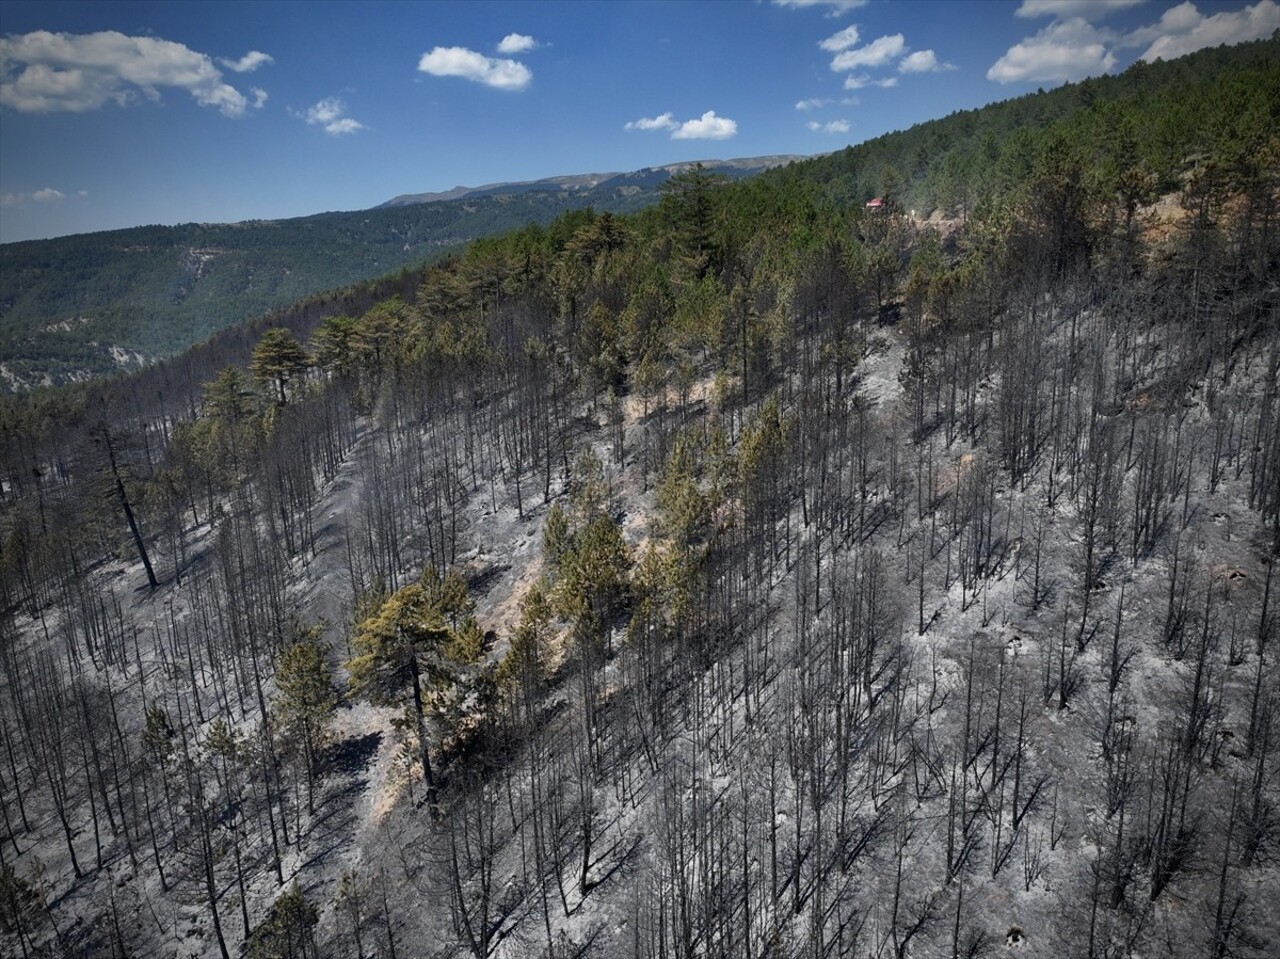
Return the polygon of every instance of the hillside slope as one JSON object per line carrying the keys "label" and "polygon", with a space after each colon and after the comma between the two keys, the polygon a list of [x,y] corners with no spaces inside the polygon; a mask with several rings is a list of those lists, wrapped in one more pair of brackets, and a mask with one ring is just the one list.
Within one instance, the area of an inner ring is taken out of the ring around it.
{"label": "hillside slope", "polygon": [[[546,223],[565,211],[587,207],[622,213],[656,202],[660,185],[682,166],[677,164],[585,181],[572,177],[525,184],[500,184],[437,195],[399,197],[373,210],[327,213],[289,220],[145,227],[0,246],[0,390],[16,391],[119,372],[178,353],[215,332],[327,290],[354,284],[432,259],[477,237],[495,234],[529,223]],[[713,162],[713,170],[738,179],[796,158],[768,158]]]}
{"label": "hillside slope", "polygon": [[[1208,956],[1265,959],[1280,945],[1280,675],[1275,656],[1280,619],[1280,241],[1271,101],[1247,64],[1234,76],[1250,109],[1223,121],[1172,194],[1149,203],[1119,166],[1086,183],[1064,174],[1089,155],[1110,155],[1101,106],[1001,148],[1028,161],[1004,194],[939,233],[917,217],[833,201],[826,185],[779,173],[727,185],[694,169],[675,179],[658,205],[625,217],[581,211],[480,242],[429,268],[311,301],[131,378],[0,402],[0,949],[5,955],[685,959]],[[1157,112],[1193,105],[1206,129],[1215,109],[1189,85]]]}
{"label": "hillside slope", "polygon": [[[153,591],[129,547],[42,599],[7,580],[5,725],[18,756],[4,800],[23,790],[27,828],[11,813],[19,881],[50,883],[50,913],[24,913],[31,941],[53,952],[194,956],[292,932],[327,955],[522,956],[776,955],[777,949],[863,956],[982,954],[1017,934],[1021,955],[1057,959],[1066,944],[1103,954],[1176,942],[1165,954],[1266,956],[1280,937],[1267,903],[1280,893],[1271,812],[1278,797],[1273,730],[1277,465],[1251,454],[1252,436],[1274,446],[1280,340],[1238,297],[1213,312],[1220,338],[1169,312],[1156,275],[1135,292],[1071,276],[1021,288],[993,315],[972,300],[953,328],[880,327],[872,299],[814,275],[779,304],[795,331],[749,365],[746,384],[711,359],[612,402],[585,385],[598,373],[571,365],[572,341],[538,372],[522,339],[502,350],[504,328],[532,321],[531,338],[556,335],[526,312],[536,294],[426,320],[424,303],[400,316],[404,346],[434,344],[408,365],[295,387],[265,436],[236,475],[231,445],[208,461],[191,448],[192,494],[212,484],[219,505],[187,504],[150,546],[161,584]],[[431,813],[406,696],[387,709],[345,683],[365,618],[419,583],[422,570],[461,570],[483,645],[431,693],[430,749],[443,809]],[[254,671],[280,663],[313,623],[329,643],[328,683],[345,689],[313,787],[299,729],[267,738],[262,717],[293,724],[282,679],[255,691]],[[82,663],[83,676],[59,691],[46,634]],[[235,765],[220,766],[217,719],[233,732]],[[100,750],[101,776],[55,742]],[[317,918],[280,918],[294,887]],[[424,277],[423,297],[448,291],[453,270]],[[175,731],[158,741],[147,715],[163,716]],[[144,747],[170,759],[126,761]]]}

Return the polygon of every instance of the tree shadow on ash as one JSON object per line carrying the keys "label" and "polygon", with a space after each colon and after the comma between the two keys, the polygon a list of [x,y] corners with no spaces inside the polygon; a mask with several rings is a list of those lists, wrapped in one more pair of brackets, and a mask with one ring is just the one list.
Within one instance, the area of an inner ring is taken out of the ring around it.
{"label": "tree shadow on ash", "polygon": [[508,563],[499,563],[478,572],[468,579],[468,586],[473,595],[485,595],[501,576],[512,569],[512,565]]}
{"label": "tree shadow on ash", "polygon": [[[333,744],[328,750],[327,767],[332,774],[347,775],[356,775],[369,766],[380,747],[383,735],[379,730],[362,736],[349,738]],[[363,781],[360,785],[367,785],[367,781]]]}
{"label": "tree shadow on ash", "polygon": [[339,853],[353,841],[358,824],[356,813],[359,798],[369,787],[369,778],[363,774],[375,758],[383,737],[381,732],[373,732],[362,736],[349,738],[333,744],[328,751],[323,801],[319,803],[316,816],[307,829],[307,844],[314,851],[307,859],[306,866],[321,865]]}

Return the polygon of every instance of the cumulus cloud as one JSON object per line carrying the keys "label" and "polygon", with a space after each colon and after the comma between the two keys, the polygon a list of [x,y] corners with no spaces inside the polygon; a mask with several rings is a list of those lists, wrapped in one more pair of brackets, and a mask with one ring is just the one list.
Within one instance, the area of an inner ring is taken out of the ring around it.
{"label": "cumulus cloud", "polygon": [[898,77],[888,77],[880,79],[874,78],[867,74],[855,74],[846,78],[844,82],[844,90],[856,90],[872,86],[884,88],[896,87],[898,83]]}
{"label": "cumulus cloud", "polygon": [[809,111],[820,108],[826,105],[830,101],[820,98],[808,98],[798,101],[795,105],[795,109],[799,111]]}
{"label": "cumulus cloud", "polygon": [[1115,49],[1147,47],[1140,60],[1172,59],[1206,47],[1245,42],[1268,36],[1280,28],[1280,7],[1275,0],[1262,0],[1238,10],[1204,16],[1190,0],[1166,10],[1157,21],[1123,34],[1090,23],[1121,7],[1134,5],[1133,0],[1124,0],[1117,4],[1090,3],[1085,0],[1025,0],[1016,12],[1023,17],[1050,15],[1060,18],[1014,46],[989,69],[987,78],[1000,83],[1027,81],[1069,81],[1110,71],[1116,63]]}
{"label": "cumulus cloud", "polygon": [[686,121],[679,126],[672,134],[672,139],[705,139],[722,140],[730,138],[737,133],[737,122],[729,118],[718,117],[714,110],[708,110],[699,118]]}
{"label": "cumulus cloud", "polygon": [[772,0],[774,5],[786,8],[797,9],[826,9],[829,16],[837,16],[865,5],[870,0]]}
{"label": "cumulus cloud", "polygon": [[856,25],[852,25],[819,42],[819,48],[832,52],[838,52],[856,45],[859,41],[860,35]]}
{"label": "cumulus cloud", "polygon": [[672,113],[667,112],[652,118],[642,118],[625,124],[624,129],[628,131],[674,130],[680,126],[675,120]]}
{"label": "cumulus cloud", "polygon": [[252,72],[261,66],[273,63],[274,59],[268,54],[255,50],[247,53],[237,61],[224,58],[219,58],[219,63],[228,69],[238,73]]}
{"label": "cumulus cloud", "polygon": [[1266,37],[1280,28],[1280,6],[1273,0],[1260,0],[1255,4],[1233,12],[1224,11],[1205,18],[1189,0],[1166,11],[1157,23],[1133,31],[1125,40],[1125,45],[1150,44],[1140,58],[1147,61],[1176,58],[1206,47],[1241,43]]}
{"label": "cumulus cloud", "polygon": [[226,83],[210,57],[178,43],[151,37],[131,37],[112,30],[82,35],[37,31],[27,34],[0,38],[0,105],[26,113],[81,112],[97,109],[109,102],[125,105],[135,101],[139,93],[154,101],[160,100],[160,90],[167,87],[185,90],[202,106],[214,107],[227,117],[242,117],[253,105],[243,93]]}
{"label": "cumulus cloud", "polygon": [[1164,37],[1178,34],[1189,33],[1205,21],[1192,2],[1184,2],[1165,11],[1159,20],[1152,24],[1133,30],[1125,39],[1130,45],[1137,46],[1151,43]]}
{"label": "cumulus cloud", "polygon": [[861,67],[877,67],[885,65],[903,54],[907,50],[902,33],[880,37],[863,47],[841,51],[832,60],[831,69],[838,72],[850,70]]}
{"label": "cumulus cloud", "polygon": [[328,135],[339,136],[353,133],[363,129],[363,125],[353,118],[346,116],[346,103],[339,98],[331,97],[320,100],[301,115],[308,124],[321,126]]}
{"label": "cumulus cloud", "polygon": [[1017,17],[1030,18],[1052,16],[1061,19],[1081,18],[1088,20],[1100,19],[1118,11],[1142,4],[1147,0],[1024,0],[1015,12]]}
{"label": "cumulus cloud", "polygon": [[525,65],[515,60],[492,58],[463,47],[436,47],[421,57],[418,67],[419,71],[438,77],[458,77],[499,89],[515,91],[523,90],[532,81],[532,73]]}
{"label": "cumulus cloud", "polygon": [[1110,34],[1093,26],[1083,19],[1076,18],[1066,21],[1056,22],[1011,47],[987,72],[987,79],[1003,84],[1026,81],[1070,81],[1107,72],[1115,66],[1116,58],[1109,48]]}
{"label": "cumulus cloud", "polygon": [[[934,72],[956,69],[953,65],[940,62],[932,49],[911,52],[902,33],[879,37],[862,47],[856,47],[860,37],[856,26],[850,26],[821,41],[818,46],[835,54],[830,63],[831,71],[844,72],[860,69],[886,68],[898,60],[898,72],[904,74]],[[893,87],[898,83],[894,78],[875,80],[865,73],[846,78],[845,89],[860,89],[867,86]]]}
{"label": "cumulus cloud", "polygon": [[81,190],[72,195],[52,187],[46,187],[29,193],[21,192],[11,192],[0,195],[0,207],[11,207],[22,206],[28,202],[43,203],[57,203],[68,199],[83,198],[88,196],[88,191]]}
{"label": "cumulus cloud", "polygon": [[850,124],[847,120],[837,119],[824,124],[816,121],[811,121],[806,124],[807,129],[816,132],[821,132],[829,134],[841,134],[849,132],[850,128]]}
{"label": "cumulus cloud", "polygon": [[624,129],[628,131],[671,131],[671,139],[712,139],[719,140],[728,139],[737,133],[737,122],[731,119],[720,117],[712,110],[708,110],[700,118],[679,122],[670,111],[651,118],[642,118],[625,124]]}
{"label": "cumulus cloud", "polygon": [[899,73],[907,73],[938,72],[955,69],[954,65],[939,62],[934,51],[930,49],[915,52],[903,57],[898,66]]}
{"label": "cumulus cloud", "polygon": [[518,34],[513,32],[504,37],[497,48],[500,53],[511,54],[526,52],[535,49],[538,45],[532,36]]}

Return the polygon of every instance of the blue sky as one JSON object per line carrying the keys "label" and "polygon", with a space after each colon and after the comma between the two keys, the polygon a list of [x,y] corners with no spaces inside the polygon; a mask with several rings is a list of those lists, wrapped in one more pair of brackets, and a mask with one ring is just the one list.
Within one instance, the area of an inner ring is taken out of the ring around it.
{"label": "blue sky", "polygon": [[1277,1],[1049,0],[810,2],[803,0],[470,3],[202,2],[5,2],[0,7],[0,242],[147,224],[267,219],[373,206],[397,194],[584,172],[623,171],[682,160],[825,152],[947,113],[1128,66],[1132,62],[1270,35],[1280,24]]}

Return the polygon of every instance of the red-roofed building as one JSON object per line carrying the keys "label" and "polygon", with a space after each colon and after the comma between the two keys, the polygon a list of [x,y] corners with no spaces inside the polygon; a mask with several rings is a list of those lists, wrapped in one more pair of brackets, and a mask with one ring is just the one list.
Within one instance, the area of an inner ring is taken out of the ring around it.
{"label": "red-roofed building", "polygon": [[880,212],[884,207],[884,200],[879,197],[870,200],[865,203],[865,209],[869,212]]}

